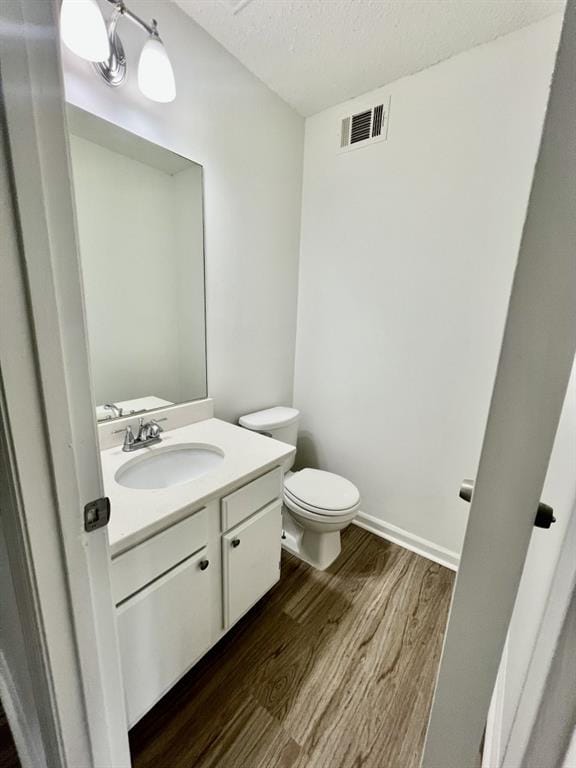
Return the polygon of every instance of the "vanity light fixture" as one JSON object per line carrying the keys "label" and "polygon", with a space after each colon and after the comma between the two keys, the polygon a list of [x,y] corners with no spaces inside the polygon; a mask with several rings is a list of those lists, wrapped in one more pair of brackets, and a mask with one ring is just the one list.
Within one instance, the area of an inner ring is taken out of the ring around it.
{"label": "vanity light fixture", "polygon": [[[156,33],[151,35],[146,42],[141,52],[138,68],[138,84],[141,92],[153,101],[162,102],[169,102],[174,100],[176,92],[173,70],[164,45]],[[156,22],[154,22],[154,30],[156,27]]]}
{"label": "vanity light fixture", "polygon": [[105,22],[96,0],[63,0],[60,13],[60,28],[61,38],[70,50],[80,57],[93,62],[105,60],[110,56],[110,46]]}
{"label": "vanity light fixture", "polygon": [[74,53],[92,62],[95,69],[108,85],[115,87],[120,86],[125,80],[127,67],[124,49],[117,31],[118,22],[124,16],[147,33],[148,38],[142,49],[138,67],[138,84],[142,93],[153,101],[165,103],[173,101],[176,95],[174,73],[164,45],[159,35],[156,20],[148,24],[127,8],[123,0],[107,0],[115,6],[107,25],[95,0],[63,0],[60,20],[62,40]]}

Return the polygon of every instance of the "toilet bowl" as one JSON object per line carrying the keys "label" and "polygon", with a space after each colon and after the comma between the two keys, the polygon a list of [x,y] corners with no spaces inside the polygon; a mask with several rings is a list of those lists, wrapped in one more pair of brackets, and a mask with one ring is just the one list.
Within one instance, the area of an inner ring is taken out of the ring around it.
{"label": "toilet bowl", "polygon": [[284,503],[289,515],[297,524],[301,530],[295,530],[291,525],[285,525],[285,548],[320,570],[327,568],[341,552],[340,533],[355,517],[360,505],[359,492],[353,484],[341,476],[329,472],[312,469],[304,469],[294,473],[290,472],[285,475],[284,486]]}
{"label": "toilet bowl", "polygon": [[[340,533],[355,517],[360,505],[360,495],[358,489],[348,480],[336,474],[321,470],[307,468],[294,472],[290,471],[295,459],[291,459],[284,465],[283,516],[283,548],[319,570],[324,570],[337,558],[341,550]],[[240,417],[239,424],[244,427],[296,446],[300,411],[293,408],[275,407]]]}

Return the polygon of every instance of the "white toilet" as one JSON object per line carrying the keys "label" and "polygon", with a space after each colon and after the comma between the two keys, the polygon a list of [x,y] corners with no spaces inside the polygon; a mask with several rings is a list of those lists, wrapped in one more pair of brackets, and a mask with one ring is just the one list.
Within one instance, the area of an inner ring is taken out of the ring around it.
{"label": "white toilet", "polygon": [[[329,472],[309,468],[294,472],[290,471],[295,459],[291,459],[284,467],[283,547],[317,569],[324,570],[336,559],[341,550],[340,533],[355,517],[360,505],[360,495],[358,490],[351,482],[340,476]],[[274,407],[243,416],[238,420],[241,426],[295,446],[297,441],[298,425],[300,414],[297,409],[286,407]]]}

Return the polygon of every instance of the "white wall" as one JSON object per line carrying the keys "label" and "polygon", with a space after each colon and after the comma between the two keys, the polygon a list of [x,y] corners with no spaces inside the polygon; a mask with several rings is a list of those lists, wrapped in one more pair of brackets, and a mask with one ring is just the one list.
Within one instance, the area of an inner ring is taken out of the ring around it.
{"label": "white wall", "polygon": [[[460,55],[392,85],[309,118],[306,123],[298,326],[294,404],[304,412],[301,459],[347,476],[361,488],[363,512],[457,554],[460,550],[468,509],[457,497],[461,479],[475,476],[515,261],[517,254],[559,31],[560,17],[554,17]],[[340,117],[381,101],[390,94],[392,101],[389,141],[344,154],[337,154]]]}
{"label": "white wall", "polygon": [[[293,385],[303,132],[303,119],[258,80],[175,5],[166,1],[155,3],[153,12],[174,67],[178,94],[173,104],[154,104],[140,94],[136,82],[137,55],[145,37],[127,21],[120,22],[120,34],[125,44],[130,70],[127,84],[114,90],[96,77],[90,64],[63,50],[63,60],[68,101],[204,165],[207,284],[208,389],[219,416],[232,419],[245,412],[271,404],[291,402]],[[153,11],[150,2],[134,0],[129,7],[147,20]],[[100,0],[105,14],[110,15],[110,4]]]}

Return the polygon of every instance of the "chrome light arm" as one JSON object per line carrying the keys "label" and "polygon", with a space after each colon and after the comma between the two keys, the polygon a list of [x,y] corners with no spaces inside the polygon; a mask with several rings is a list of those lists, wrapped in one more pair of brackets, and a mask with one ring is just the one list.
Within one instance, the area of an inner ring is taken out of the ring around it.
{"label": "chrome light arm", "polygon": [[149,25],[137,15],[128,9],[123,1],[124,0],[108,0],[111,4],[115,5],[115,14],[124,16],[148,33],[149,35],[158,36],[157,29],[157,23],[155,19],[153,19],[151,25]]}
{"label": "chrome light arm", "polygon": [[127,68],[125,52],[120,38],[117,32],[117,26],[120,19],[124,17],[138,26],[149,35],[160,39],[157,28],[157,23],[155,19],[149,24],[127,8],[123,0],[109,0],[115,7],[107,26],[110,49],[110,57],[107,61],[99,62],[94,62],[93,66],[97,73],[111,86],[116,87],[121,85],[125,81]]}

